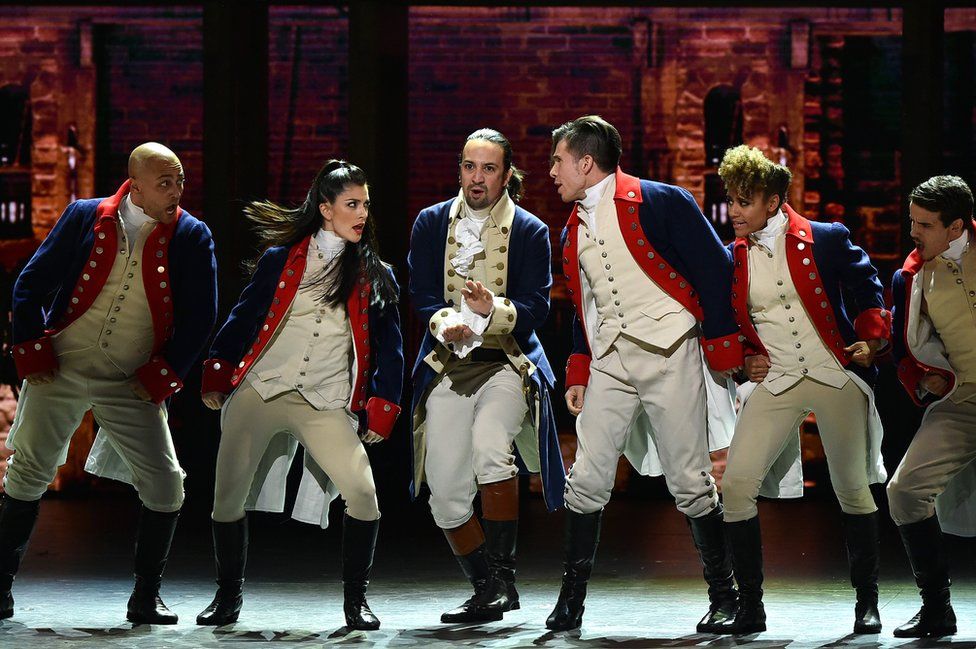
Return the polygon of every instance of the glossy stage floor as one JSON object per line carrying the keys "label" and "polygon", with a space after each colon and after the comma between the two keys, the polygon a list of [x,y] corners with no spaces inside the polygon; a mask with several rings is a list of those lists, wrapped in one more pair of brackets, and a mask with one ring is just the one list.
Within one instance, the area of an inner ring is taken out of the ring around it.
{"label": "glossy stage floor", "polygon": [[883,536],[881,607],[884,630],[880,636],[851,636],[853,596],[847,577],[838,508],[830,499],[761,503],[767,575],[766,598],[769,632],[735,639],[694,633],[694,624],[706,608],[704,588],[685,522],[667,501],[620,499],[610,504],[581,632],[552,634],[543,627],[559,586],[562,514],[546,515],[539,498],[524,499],[520,541],[519,588],[523,607],[496,623],[471,626],[440,625],[438,614],[465,599],[469,593],[444,541],[421,505],[404,515],[385,514],[369,600],[383,624],[378,632],[347,634],[342,627],[338,529],[323,531],[268,515],[254,516],[245,607],[238,624],[217,629],[194,626],[194,618],[213,594],[211,553],[205,513],[184,514],[163,588],[164,600],[182,619],[175,627],[134,627],[123,620],[129,588],[135,499],[121,494],[88,499],[45,499],[37,531],[15,587],[16,617],[0,623],[0,648],[102,647],[279,647],[298,648],[343,645],[387,647],[735,647],[869,647],[932,646],[976,647],[976,576],[973,541],[950,538],[954,571],[953,601],[959,620],[959,634],[950,640],[905,641],[893,638],[890,631],[913,615],[919,601],[896,532],[886,519]]}

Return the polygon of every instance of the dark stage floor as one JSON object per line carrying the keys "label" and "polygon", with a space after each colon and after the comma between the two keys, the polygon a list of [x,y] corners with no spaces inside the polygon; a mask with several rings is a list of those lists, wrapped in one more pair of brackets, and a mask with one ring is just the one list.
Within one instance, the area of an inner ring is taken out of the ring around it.
{"label": "dark stage floor", "polygon": [[951,642],[894,640],[890,630],[916,613],[917,597],[895,530],[887,521],[884,531],[881,600],[884,631],[880,636],[851,637],[853,594],[849,586],[836,503],[816,499],[762,504],[767,575],[768,633],[737,639],[693,634],[695,623],[706,608],[704,588],[684,519],[665,501],[617,500],[608,507],[604,536],[590,590],[582,633],[550,635],[543,626],[558,589],[562,514],[546,515],[540,499],[525,500],[519,550],[522,609],[491,625],[454,627],[438,624],[439,613],[467,598],[467,589],[443,539],[422,507],[417,505],[415,517],[385,515],[369,602],[384,624],[379,632],[345,634],[342,625],[337,528],[325,532],[268,515],[254,516],[245,608],[238,624],[216,630],[193,625],[194,617],[209,601],[213,591],[209,533],[205,512],[184,514],[162,594],[182,620],[176,627],[133,627],[124,621],[124,608],[130,587],[131,543],[136,506],[133,498],[113,495],[96,499],[48,499],[15,590],[16,618],[0,623],[0,648],[104,647],[254,647],[267,643],[299,648],[349,644],[382,647],[666,647],[678,646],[829,647],[853,645],[869,647],[930,646],[976,647],[976,576],[973,541],[952,538],[954,597],[960,632]]}

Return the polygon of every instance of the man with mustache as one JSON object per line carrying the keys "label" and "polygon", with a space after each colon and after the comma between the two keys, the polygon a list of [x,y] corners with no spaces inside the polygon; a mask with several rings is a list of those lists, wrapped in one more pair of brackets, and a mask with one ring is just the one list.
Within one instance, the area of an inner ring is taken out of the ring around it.
{"label": "man with mustache", "polygon": [[[422,210],[413,225],[409,256],[411,300],[426,331],[414,369],[414,438],[415,488],[425,479],[431,491],[430,505],[435,523],[442,529],[455,556],[474,589],[474,595],[457,608],[442,615],[442,623],[500,621],[504,612],[520,608],[515,582],[515,557],[518,516],[518,470],[541,471],[547,505],[551,511],[561,505],[564,475],[549,395],[556,381],[535,331],[547,319],[551,281],[549,233],[545,224],[515,203],[521,197],[522,173],[513,165],[511,144],[499,131],[481,128],[467,137],[459,159],[459,196]],[[473,499],[480,490],[483,525],[474,514]]]}
{"label": "man with mustache", "polygon": [[691,195],[681,188],[628,176],[619,167],[622,147],[619,131],[601,117],[589,115],[567,122],[553,131],[550,175],[563,202],[575,205],[563,234],[562,265],[575,308],[573,352],[566,369],[566,404],[577,420],[578,449],[566,483],[565,573],[557,604],[545,624],[551,630],[569,630],[581,626],[587,585],[599,540],[603,507],[609,502],[619,456],[624,453],[640,473],[664,476],[679,510],[687,517],[709,587],[710,609],[697,625],[698,632],[711,632],[735,614],[736,596],[723,534],[723,517],[708,451],[727,447],[734,418],[727,376],[713,375],[703,365],[703,355],[714,372],[730,372],[742,364],[742,342],[729,299],[731,282],[730,259]]}
{"label": "man with mustache", "polygon": [[910,195],[911,235],[917,246],[892,279],[893,350],[898,366],[898,377],[914,402],[926,408],[921,425],[887,487],[890,513],[901,535],[922,599],[922,607],[913,618],[893,632],[896,637],[936,637],[956,634],[957,624],[951,604],[947,556],[942,537],[942,530],[964,536],[976,536],[976,521],[972,521],[976,449],[976,254],[974,250],[973,194],[967,184],[957,176],[935,176],[918,185]]}
{"label": "man with mustache", "polygon": [[86,469],[134,484],[142,504],[135,551],[135,586],[127,605],[127,619],[135,623],[175,624],[178,618],[160,600],[159,588],[183,499],[183,475],[171,438],[164,401],[182,388],[182,379],[198,357],[214,324],[216,313],[216,269],[211,234],[206,225],[178,207],[184,184],[183,168],[177,156],[165,146],[150,141],[133,149],[128,162],[129,178],[112,197],[72,202],[15,282],[13,297],[13,356],[24,384],[7,445],[14,450],[4,482],[5,493],[0,511],[0,619],[14,615],[11,586],[38,516],[40,499],[66,457],[68,442],[89,408],[100,427]]}

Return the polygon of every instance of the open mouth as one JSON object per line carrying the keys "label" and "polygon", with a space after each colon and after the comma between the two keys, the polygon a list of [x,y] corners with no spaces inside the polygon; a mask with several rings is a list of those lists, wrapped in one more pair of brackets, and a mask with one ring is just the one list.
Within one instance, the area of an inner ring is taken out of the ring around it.
{"label": "open mouth", "polygon": [[352,227],[353,231],[358,235],[362,235],[364,228],[364,224],[359,224]]}
{"label": "open mouth", "polygon": [[176,213],[178,206],[174,204],[174,205],[167,206],[165,210],[168,215],[173,215]]}

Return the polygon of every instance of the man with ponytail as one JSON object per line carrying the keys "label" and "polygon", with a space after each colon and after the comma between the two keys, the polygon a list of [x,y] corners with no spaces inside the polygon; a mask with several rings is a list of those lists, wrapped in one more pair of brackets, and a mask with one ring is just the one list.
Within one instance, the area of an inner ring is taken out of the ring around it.
{"label": "man with ponytail", "polygon": [[[519,469],[542,473],[545,499],[550,511],[561,505],[564,476],[550,400],[554,377],[536,333],[548,315],[551,280],[549,230],[539,219],[515,203],[521,198],[522,174],[513,164],[511,144],[500,132],[483,127],[467,137],[459,158],[459,196],[422,210],[413,225],[409,256],[411,301],[426,331],[414,369],[414,491],[425,480],[429,487],[431,511],[475,593],[459,607],[440,616],[445,623],[499,621],[506,612],[520,607],[515,583]],[[473,501],[480,490],[483,522],[475,515]]]}
{"label": "man with ponytail", "polygon": [[15,282],[13,301],[13,357],[25,382],[7,445],[14,450],[4,484],[6,492],[0,512],[0,619],[13,615],[12,583],[37,518],[40,500],[66,456],[68,441],[90,408],[100,428],[85,469],[134,484],[142,504],[135,551],[135,587],[127,605],[127,619],[135,623],[176,624],[177,618],[159,599],[160,584],[183,499],[183,477],[168,427],[165,401],[183,386],[182,380],[204,347],[216,317],[216,268],[210,229],[179,206],[184,184],[183,168],[177,156],[165,146],[151,142],[136,147],[129,156],[128,179],[112,197],[73,201]]}
{"label": "man with ponytail", "polygon": [[222,410],[212,519],[218,590],[212,603],[197,616],[197,624],[218,626],[237,621],[241,609],[248,542],[247,509],[282,512],[288,469],[300,443],[305,448],[305,471],[291,517],[326,528],[330,501],[340,494],[346,503],[342,534],[342,572],[345,620],[348,630],[373,630],[381,625],[365,600],[380,518],[370,463],[363,444],[379,443],[390,435],[400,410],[403,361],[397,306],[398,288],[390,269],[378,257],[366,175],[361,168],[340,160],[331,160],[317,173],[303,205],[291,210],[267,201],[250,203],[245,210],[265,251],[255,265],[251,279],[214,341],[203,372],[202,397],[208,407]]}

